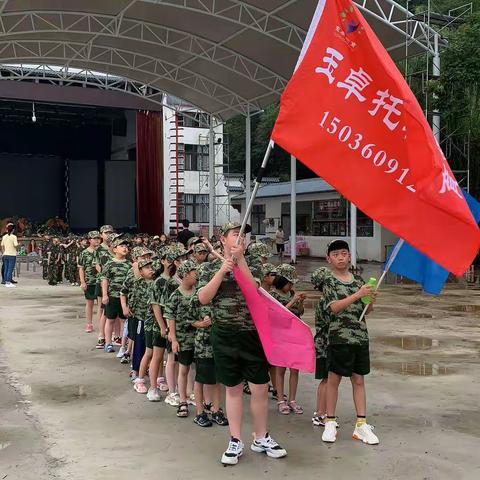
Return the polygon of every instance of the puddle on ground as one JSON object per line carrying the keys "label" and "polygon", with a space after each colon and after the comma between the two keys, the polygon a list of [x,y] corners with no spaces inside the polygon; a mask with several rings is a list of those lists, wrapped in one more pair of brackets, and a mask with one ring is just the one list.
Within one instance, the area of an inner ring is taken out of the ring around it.
{"label": "puddle on ground", "polygon": [[439,340],[423,336],[385,336],[383,337],[376,337],[375,340],[380,342],[385,345],[391,346],[405,350],[428,350],[437,347],[441,344]]}
{"label": "puddle on ground", "polygon": [[420,361],[404,362],[383,362],[373,362],[371,366],[375,369],[382,370],[392,373],[407,376],[439,376],[448,375],[456,373],[455,369],[442,365]]}
{"label": "puddle on ground", "polygon": [[67,403],[94,398],[96,396],[86,392],[85,386],[81,385],[73,385],[61,386],[49,384],[50,385],[44,385],[33,390],[33,395],[41,401],[42,400],[49,401],[55,403]]}
{"label": "puddle on ground", "polygon": [[447,308],[447,310],[455,312],[468,313],[480,313],[480,305],[458,305]]}

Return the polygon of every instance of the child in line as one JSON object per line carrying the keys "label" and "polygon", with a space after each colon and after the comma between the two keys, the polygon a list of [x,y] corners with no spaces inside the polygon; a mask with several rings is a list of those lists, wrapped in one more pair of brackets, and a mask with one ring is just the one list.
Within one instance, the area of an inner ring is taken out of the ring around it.
{"label": "child in line", "polygon": [[96,296],[95,290],[96,282],[97,272],[93,264],[93,259],[101,239],[99,231],[90,231],[88,234],[89,246],[80,253],[78,261],[78,268],[80,280],[80,286],[84,294],[86,303],[85,307],[86,325],[85,332],[89,333],[93,332],[93,309]]}
{"label": "child in line", "polygon": [[123,314],[120,298],[121,289],[131,267],[130,263],[126,259],[128,252],[128,241],[120,237],[115,239],[112,243],[113,252],[115,256],[105,264],[100,275],[101,279],[102,295],[102,303],[105,307],[106,324],[105,327],[105,341],[106,343],[104,351],[108,353],[114,353],[115,349],[112,343],[112,336],[115,322],[125,318]]}
{"label": "child in line", "polygon": [[[326,391],[328,378],[327,357],[328,329],[328,322],[324,314],[320,300],[315,309],[315,335],[314,339],[315,343],[316,359],[315,379],[320,380],[317,390],[317,395],[316,410],[313,415],[312,422],[314,426],[325,426],[326,416]],[[311,282],[316,290],[323,291],[323,287],[325,280],[331,273],[327,267],[321,267],[312,273]]]}
{"label": "child in line", "polygon": [[366,398],[364,376],[370,373],[369,338],[365,319],[360,320],[364,305],[361,297],[370,297],[371,302],[366,313],[371,312],[376,298],[376,294],[371,286],[366,285],[361,277],[350,273],[349,269],[351,258],[348,243],[343,240],[335,240],[329,244],[327,251],[327,258],[332,274],[326,278],[323,287],[322,308],[329,324],[327,353],[328,377],[326,398],[327,418],[322,438],[324,442],[332,443],[336,441],[337,429],[337,423],[335,414],[339,387],[342,377],[349,377],[352,385],[354,402],[357,415],[357,420],[353,434],[353,438],[370,445],[379,444],[379,439],[373,432],[373,427],[366,422]]}
{"label": "child in line", "polygon": [[[293,265],[282,264],[277,267],[276,272],[277,274],[273,282],[274,289],[270,292],[273,297],[293,313],[299,317],[304,314],[304,307],[303,302],[305,298],[305,294],[293,291],[293,285],[298,281],[295,269]],[[279,413],[286,415],[291,413],[298,414],[303,414],[303,409],[296,401],[296,395],[298,386],[299,372],[297,369],[290,369],[288,400],[284,400],[284,388],[286,368],[282,367],[276,366],[276,386],[278,394],[278,402],[277,406]]]}
{"label": "child in line", "polygon": [[178,355],[179,370],[178,381],[179,398],[180,402],[177,411],[177,417],[187,417],[189,414],[188,406],[187,389],[188,377],[191,366],[194,360],[194,352],[195,330],[192,324],[197,318],[192,318],[193,310],[189,307],[195,291],[195,287],[197,283],[197,263],[191,260],[188,260],[178,267],[177,274],[181,281],[177,289],[172,293],[165,306],[165,318],[168,322],[169,332],[169,336],[172,346],[172,352]]}

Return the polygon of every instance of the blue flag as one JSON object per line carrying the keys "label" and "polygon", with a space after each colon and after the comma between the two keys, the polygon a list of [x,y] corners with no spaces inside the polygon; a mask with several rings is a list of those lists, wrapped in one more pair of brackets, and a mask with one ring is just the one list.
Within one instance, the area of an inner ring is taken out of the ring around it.
{"label": "blue flag", "polygon": [[[403,243],[390,267],[390,271],[402,276],[406,277],[421,284],[424,291],[430,294],[439,295],[449,275],[448,271],[420,252],[406,243]],[[473,216],[477,223],[480,221],[480,203],[465,191],[463,191],[464,196]],[[456,253],[452,251],[452,256]],[[461,246],[461,239],[459,243]]]}

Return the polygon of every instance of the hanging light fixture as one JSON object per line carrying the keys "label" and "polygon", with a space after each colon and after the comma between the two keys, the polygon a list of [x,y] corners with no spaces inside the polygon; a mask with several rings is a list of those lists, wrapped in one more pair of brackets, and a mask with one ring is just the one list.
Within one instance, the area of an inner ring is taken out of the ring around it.
{"label": "hanging light fixture", "polygon": [[32,102],[32,115],[31,119],[33,123],[35,123],[37,119],[36,117],[35,110],[35,104],[36,103]]}

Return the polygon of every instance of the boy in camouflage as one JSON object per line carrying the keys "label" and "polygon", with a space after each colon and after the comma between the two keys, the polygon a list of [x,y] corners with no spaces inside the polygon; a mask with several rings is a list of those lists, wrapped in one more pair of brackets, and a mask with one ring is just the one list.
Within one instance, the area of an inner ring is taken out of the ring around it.
{"label": "boy in camouflage", "polygon": [[[298,281],[295,267],[291,265],[283,264],[276,267],[276,275],[273,284],[274,288],[270,293],[275,299],[299,317],[304,314],[304,309],[303,302],[306,296],[302,293],[293,291],[293,286]],[[278,401],[277,406],[278,412],[285,415],[290,413],[299,414],[303,414],[303,408],[297,404],[296,399],[299,377],[299,370],[291,368],[289,370],[289,383],[288,400],[284,399],[284,389],[286,369],[285,367],[276,366],[276,381],[277,397]]]}
{"label": "boy in camouflage", "polygon": [[61,249],[60,242],[58,237],[54,237],[47,253],[47,263],[48,267],[47,272],[47,276],[48,284],[53,286],[57,285],[58,281],[59,273],[62,267],[61,262],[61,256],[62,254]]}
{"label": "boy in camouflage", "polygon": [[[137,325],[137,332],[140,331],[140,335],[144,334],[146,336],[147,329],[146,325],[153,322],[152,317],[153,317],[150,302],[151,291],[153,284],[153,274],[152,259],[148,259],[138,260],[138,266],[140,277],[134,277],[133,282],[125,281],[122,287],[121,294],[121,301],[124,308],[123,313],[135,318]],[[134,380],[134,390],[138,393],[144,394],[149,393],[149,397],[156,393],[156,375],[153,380],[150,376],[151,383],[149,392],[147,390],[144,379],[151,357],[151,352],[145,351],[138,370],[138,376]],[[136,365],[132,367],[136,370]],[[127,306],[126,302],[129,302]],[[158,401],[158,399],[152,401]]]}
{"label": "boy in camouflage", "polygon": [[100,232],[102,243],[97,248],[92,262],[97,272],[97,278],[95,292],[97,299],[98,310],[97,311],[98,339],[96,347],[98,349],[104,349],[105,345],[105,325],[106,321],[104,309],[104,305],[102,303],[102,293],[100,275],[102,268],[113,256],[110,250],[109,236],[113,233],[113,227],[110,225],[104,225],[100,227]]}
{"label": "boy in camouflage", "polygon": [[178,387],[180,398],[180,402],[177,411],[177,417],[187,417],[189,413],[187,399],[187,383],[191,365],[194,359],[194,352],[195,330],[191,323],[199,319],[194,316],[196,310],[190,308],[191,301],[195,292],[195,286],[197,282],[197,263],[191,260],[188,260],[178,267],[177,274],[181,281],[180,285],[170,296],[165,305],[164,317],[168,324],[169,336],[172,346],[172,352],[178,355],[179,370],[178,379]]}
{"label": "boy in camouflage", "polygon": [[78,260],[78,268],[80,280],[80,286],[84,294],[86,302],[85,310],[86,320],[86,333],[90,333],[93,332],[93,307],[96,296],[95,291],[97,272],[93,264],[93,259],[95,251],[99,244],[101,239],[99,231],[90,231],[88,234],[89,242],[89,246],[80,253]]}
{"label": "boy in camouflage", "polygon": [[335,240],[329,244],[327,251],[327,261],[329,262],[332,274],[325,279],[323,287],[322,309],[329,325],[327,354],[328,376],[326,400],[327,412],[327,419],[322,437],[323,442],[333,443],[336,439],[337,424],[335,415],[339,385],[343,377],[350,377],[352,385],[354,401],[357,414],[357,421],[352,438],[360,440],[367,444],[378,444],[379,440],[373,432],[373,427],[366,422],[366,399],[364,378],[370,371],[369,340],[366,322],[360,319],[364,306],[361,297],[371,297],[372,302],[368,309],[368,313],[372,310],[376,295],[372,287],[366,285],[360,276],[351,274],[349,270],[350,260],[350,253],[348,244],[342,240]]}
{"label": "boy in camouflage", "polygon": [[[326,391],[328,378],[327,357],[328,331],[328,322],[322,308],[321,299],[315,309],[315,337],[314,337],[316,356],[316,360],[315,379],[320,380],[317,390],[317,399],[316,410],[313,415],[312,422],[314,426],[325,426],[326,416]],[[316,290],[323,292],[323,286],[326,279],[331,275],[331,271],[326,267],[320,267],[312,273],[311,282]]]}
{"label": "boy in camouflage", "polygon": [[[249,268],[244,255],[245,249],[244,238],[239,238],[240,223],[228,223],[222,227],[221,236],[225,258],[224,262],[212,262],[207,268],[203,269],[199,281],[198,298],[201,305],[210,305],[212,317],[211,339],[218,381],[226,386],[226,407],[231,437],[228,446],[221,459],[224,465],[235,465],[244,451],[244,446],[241,440],[241,427],[243,412],[243,380],[247,379],[251,392],[251,408],[255,432],[251,450],[257,452],[262,452],[273,458],[283,457],[288,453],[269,436],[267,427],[268,405],[268,364],[256,330],[241,291],[232,273],[236,264],[253,286],[257,289],[262,275],[261,263],[254,259]],[[246,233],[252,229],[247,228]]]}
{"label": "boy in camouflage", "polygon": [[100,274],[102,291],[102,303],[105,307],[106,324],[105,325],[105,352],[111,353],[116,352],[112,343],[112,335],[115,322],[125,318],[121,306],[120,297],[121,289],[131,267],[130,263],[126,259],[128,252],[128,241],[119,237],[112,242],[113,252],[115,256],[105,264]]}

